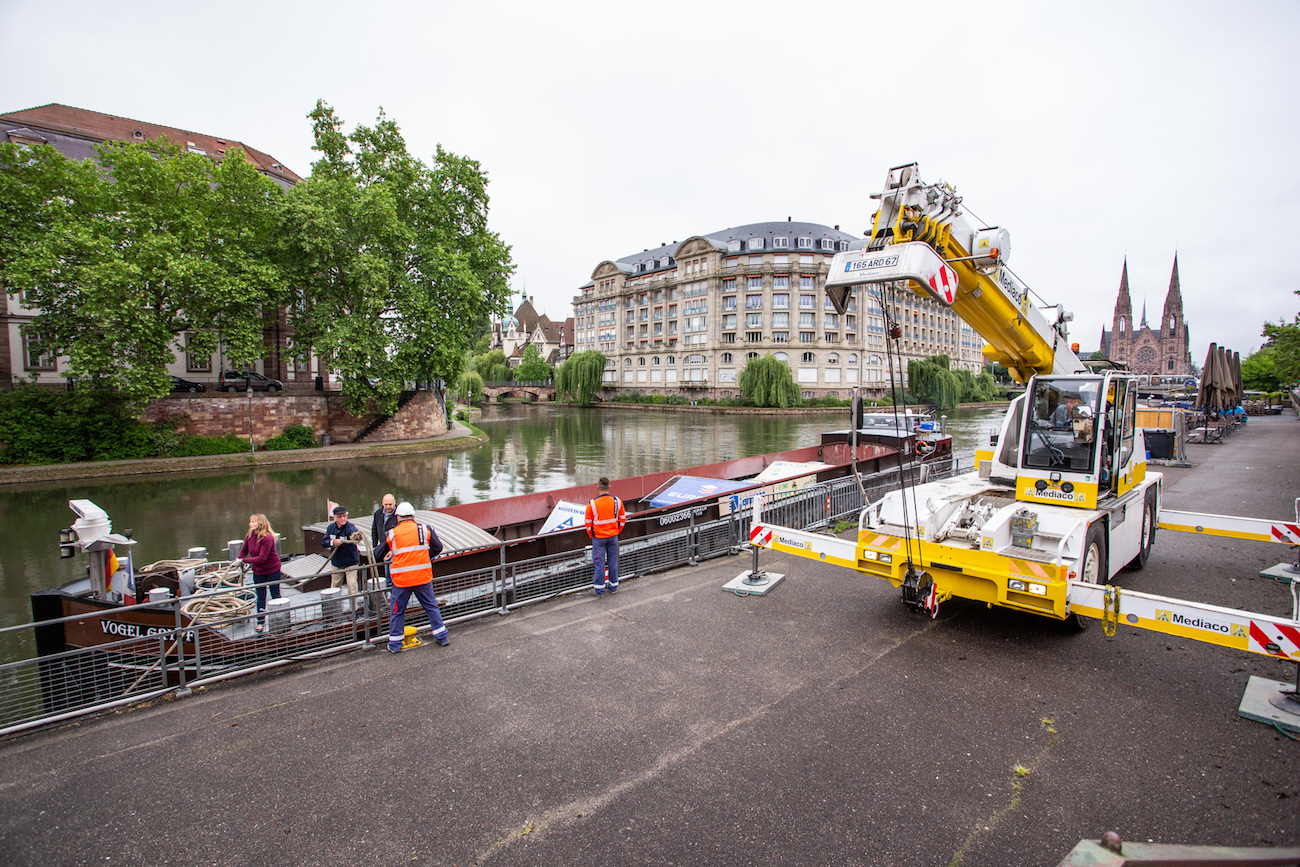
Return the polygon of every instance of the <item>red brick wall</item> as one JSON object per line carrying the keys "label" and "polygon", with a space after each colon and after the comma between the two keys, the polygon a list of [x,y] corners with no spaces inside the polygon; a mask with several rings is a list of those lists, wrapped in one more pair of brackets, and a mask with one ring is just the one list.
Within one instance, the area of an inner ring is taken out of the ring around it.
{"label": "red brick wall", "polygon": [[[362,429],[380,416],[373,414],[355,416],[348,413],[340,395],[268,393],[254,393],[250,401],[254,442],[260,444],[282,432],[288,425],[303,424],[316,431],[318,442],[326,433],[335,444],[353,442]],[[208,436],[223,436],[229,433],[244,437],[249,434],[250,400],[247,393],[216,393],[177,395],[153,401],[140,420],[148,424],[168,418],[179,418],[178,430],[185,433]],[[447,432],[445,409],[440,393],[420,390],[395,414],[366,437],[366,443],[424,439]]]}
{"label": "red brick wall", "polygon": [[[287,425],[300,424],[310,427],[316,432],[318,440],[326,433],[333,442],[351,442],[359,431],[376,416],[371,415],[356,417],[346,413],[339,395],[305,395],[254,393],[251,399],[253,438],[259,444],[281,433]],[[249,434],[250,400],[247,393],[174,396],[152,401],[140,420],[149,424],[169,417],[182,419],[177,430],[193,435],[222,436],[231,433],[242,437]]]}
{"label": "red brick wall", "polygon": [[366,442],[385,442],[424,439],[445,433],[447,428],[445,407],[441,395],[433,391],[418,391],[397,413],[366,437]]}

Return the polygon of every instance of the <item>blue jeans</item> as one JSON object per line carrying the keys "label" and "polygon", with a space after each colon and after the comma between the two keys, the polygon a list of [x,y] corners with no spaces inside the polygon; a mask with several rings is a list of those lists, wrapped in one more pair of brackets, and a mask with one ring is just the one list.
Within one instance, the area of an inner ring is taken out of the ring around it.
{"label": "blue jeans", "polygon": [[411,587],[393,586],[392,591],[392,608],[390,612],[390,630],[388,646],[392,650],[399,650],[404,639],[405,613],[411,595],[415,595],[428,616],[434,638],[440,641],[448,637],[448,630],[443,623],[436,601],[431,582]]}
{"label": "blue jeans", "polygon": [[271,598],[276,599],[281,598],[281,583],[282,574],[278,569],[275,573],[261,574],[253,573],[254,585],[256,599],[257,623],[264,623],[264,617],[261,616],[266,607],[267,599],[267,591],[269,586]]}
{"label": "blue jeans", "polygon": [[618,537],[605,538],[592,537],[593,558],[595,566],[593,583],[597,594],[602,594],[606,584],[606,567],[608,567],[608,584],[612,593],[618,589]]}

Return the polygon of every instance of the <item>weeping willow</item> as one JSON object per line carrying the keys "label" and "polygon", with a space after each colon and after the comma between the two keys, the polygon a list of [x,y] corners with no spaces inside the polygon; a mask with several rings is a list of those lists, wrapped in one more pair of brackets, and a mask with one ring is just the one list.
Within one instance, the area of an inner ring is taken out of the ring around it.
{"label": "weeping willow", "polygon": [[602,388],[606,359],[603,353],[595,350],[590,350],[572,355],[555,371],[555,386],[559,399],[572,398],[577,405],[587,407]]}
{"label": "weeping willow", "polygon": [[921,360],[909,360],[908,365],[908,391],[919,401],[933,405],[940,410],[948,409],[956,406],[962,395],[962,381],[950,368],[949,356],[937,355]]}
{"label": "weeping willow", "polygon": [[750,360],[739,375],[738,384],[740,391],[759,407],[788,407],[799,402],[799,392],[788,365],[773,355],[768,355],[761,358]]}

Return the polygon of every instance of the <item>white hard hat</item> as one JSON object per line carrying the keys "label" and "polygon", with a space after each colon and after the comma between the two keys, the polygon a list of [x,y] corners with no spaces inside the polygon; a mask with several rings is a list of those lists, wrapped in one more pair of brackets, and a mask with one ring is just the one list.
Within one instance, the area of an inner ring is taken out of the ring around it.
{"label": "white hard hat", "polygon": [[413,506],[409,502],[403,501],[396,506],[395,514],[399,517],[413,517],[415,513]]}

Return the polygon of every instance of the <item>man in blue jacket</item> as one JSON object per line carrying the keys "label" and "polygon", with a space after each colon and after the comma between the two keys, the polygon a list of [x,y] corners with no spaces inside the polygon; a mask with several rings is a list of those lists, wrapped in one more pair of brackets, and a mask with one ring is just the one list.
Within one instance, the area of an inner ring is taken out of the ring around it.
{"label": "man in blue jacket", "polygon": [[334,522],[328,526],[322,541],[322,547],[331,550],[330,562],[335,571],[331,580],[331,587],[341,587],[346,580],[349,595],[354,597],[358,594],[357,573],[360,558],[357,546],[351,539],[352,535],[358,532],[356,526],[349,521],[347,509],[340,505],[333,509]]}

